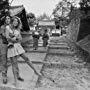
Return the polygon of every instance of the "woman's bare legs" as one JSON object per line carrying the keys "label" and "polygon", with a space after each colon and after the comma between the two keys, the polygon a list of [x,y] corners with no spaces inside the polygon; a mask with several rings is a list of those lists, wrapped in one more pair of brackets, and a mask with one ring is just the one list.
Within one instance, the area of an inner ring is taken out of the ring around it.
{"label": "woman's bare legs", "polygon": [[28,56],[27,58],[25,54],[21,54],[20,56],[24,59],[27,64],[33,69],[36,75],[40,76],[42,75],[38,72],[37,72],[32,63],[29,59]]}
{"label": "woman's bare legs", "polygon": [[8,70],[7,63],[7,59],[6,54],[4,55],[2,55],[2,57],[4,60],[3,59],[4,64],[4,66],[3,64],[4,70],[2,71],[3,83],[3,84],[7,84],[7,68]]}
{"label": "woman's bare legs", "polygon": [[19,70],[18,66],[17,57],[16,56],[14,57],[9,58],[11,59],[12,69],[15,81],[15,83],[17,83],[17,79],[21,81],[23,81],[25,80],[21,78],[19,74]]}
{"label": "woman's bare legs", "polygon": [[4,70],[2,71],[3,83],[3,84],[7,84],[8,79],[7,78],[7,72],[8,68],[7,63],[8,62],[7,57],[7,45],[5,44],[3,44],[4,48],[3,48],[5,52],[5,53],[1,56],[3,60],[3,64]]}
{"label": "woman's bare legs", "polygon": [[16,57],[11,57],[10,59],[11,61],[13,74],[14,76],[15,83],[17,83],[17,78],[19,74],[19,71],[17,61]]}

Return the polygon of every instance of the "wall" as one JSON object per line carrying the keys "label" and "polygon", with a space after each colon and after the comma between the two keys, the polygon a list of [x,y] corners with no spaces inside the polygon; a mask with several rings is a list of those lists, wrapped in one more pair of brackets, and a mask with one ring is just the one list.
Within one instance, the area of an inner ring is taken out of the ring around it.
{"label": "wall", "polygon": [[67,38],[74,42],[78,41],[77,40],[78,33],[79,31],[80,23],[80,19],[78,18],[74,18],[76,19],[72,19],[70,24],[68,26],[67,33],[66,31],[67,37]]}

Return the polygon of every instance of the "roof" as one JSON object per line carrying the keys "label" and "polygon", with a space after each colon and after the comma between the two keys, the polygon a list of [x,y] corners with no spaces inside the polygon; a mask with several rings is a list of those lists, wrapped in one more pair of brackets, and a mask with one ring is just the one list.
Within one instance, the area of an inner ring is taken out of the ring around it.
{"label": "roof", "polygon": [[38,25],[41,26],[55,26],[55,22],[53,21],[39,21]]}
{"label": "roof", "polygon": [[11,6],[9,11],[11,15],[12,16],[16,15],[21,12],[24,8],[23,5],[19,5],[21,6]]}

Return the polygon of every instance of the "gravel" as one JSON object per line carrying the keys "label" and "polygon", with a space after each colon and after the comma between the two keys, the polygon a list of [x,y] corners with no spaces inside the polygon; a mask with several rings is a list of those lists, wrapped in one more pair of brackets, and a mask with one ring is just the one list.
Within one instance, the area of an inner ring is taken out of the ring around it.
{"label": "gravel", "polygon": [[[80,86],[84,88],[85,88],[85,84],[86,85],[84,81],[83,82],[83,78],[86,80],[85,78],[87,77],[89,78],[90,76],[88,74],[88,70],[86,67],[85,69],[83,64],[75,63],[75,60],[79,59],[75,57],[69,57],[71,56],[66,57],[62,57],[58,55],[48,55],[46,61],[53,62],[57,62],[63,64],[61,65],[65,64],[65,67],[61,66],[62,67],[56,67],[52,65],[44,65],[42,72],[44,75],[44,76],[49,77],[47,78],[45,78],[41,77],[40,80],[40,86],[52,88],[50,87],[58,88],[56,87],[61,88],[67,88],[65,87],[69,88],[69,89],[65,89],[68,90],[70,90],[70,89],[71,88],[74,88],[72,89],[71,90],[79,90],[76,88],[78,84]],[[74,65],[74,68],[72,68],[72,65]],[[53,79],[52,80],[48,79],[49,78]],[[82,67],[79,66],[81,65]]]}
{"label": "gravel", "polygon": [[[84,64],[86,63],[79,63],[75,62],[82,59],[77,57],[76,57],[75,53],[74,56],[70,55],[65,55],[65,56],[57,54],[51,54],[54,53],[62,53],[63,51],[63,54],[67,53],[69,54],[74,53],[69,50],[64,48],[65,49],[59,49],[58,47],[58,49],[54,47],[54,49],[52,48],[53,49],[49,48],[48,52],[49,51],[46,57],[45,61],[52,63],[54,63],[49,65],[44,65],[41,71],[41,73],[46,77],[39,77],[39,81],[38,79],[39,83],[38,82],[39,86],[49,88],[59,88],[59,90],[90,90],[90,73],[88,69],[84,67]],[[63,43],[61,42],[65,43],[64,39],[58,39],[57,41],[57,38],[54,38],[50,41],[54,43],[58,42],[58,43],[60,42]],[[88,79],[88,83],[87,81]],[[57,63],[59,64],[56,64]]]}

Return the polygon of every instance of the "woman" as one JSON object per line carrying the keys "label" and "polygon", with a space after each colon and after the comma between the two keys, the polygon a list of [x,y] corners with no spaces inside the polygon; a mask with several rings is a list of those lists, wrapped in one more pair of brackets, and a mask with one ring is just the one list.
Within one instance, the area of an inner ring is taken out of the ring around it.
{"label": "woman", "polygon": [[[12,41],[13,45],[12,47],[8,47],[7,57],[11,59],[12,63],[12,68],[14,76],[15,82],[17,81],[17,76],[18,72],[17,74],[18,70],[17,72],[16,68],[18,64],[17,63],[17,56],[21,56],[30,67],[34,70],[35,74],[39,75],[40,76],[42,75],[38,73],[35,69],[33,65],[29,59],[27,56],[26,58],[25,51],[21,45],[20,43],[22,39],[20,32],[21,26],[21,22],[19,18],[15,16],[15,17],[12,18],[12,29],[11,30],[7,30],[6,35],[6,37],[9,43],[10,42],[11,43]],[[11,37],[10,34],[13,34],[14,36],[15,37]]]}
{"label": "woman", "polygon": [[47,33],[47,29],[46,29],[42,37],[43,41],[43,46],[46,50],[46,48],[48,44],[49,36]]}
{"label": "woman", "polygon": [[7,43],[8,43],[6,38],[5,37],[6,26],[10,26],[10,20],[11,22],[10,16],[5,16],[4,20],[5,18],[4,23],[5,21],[4,25],[1,26],[0,31],[0,38],[1,44],[0,42],[1,46],[0,47],[2,56],[0,57],[2,64],[3,68],[2,75],[3,79],[3,83],[6,84],[7,82]]}

